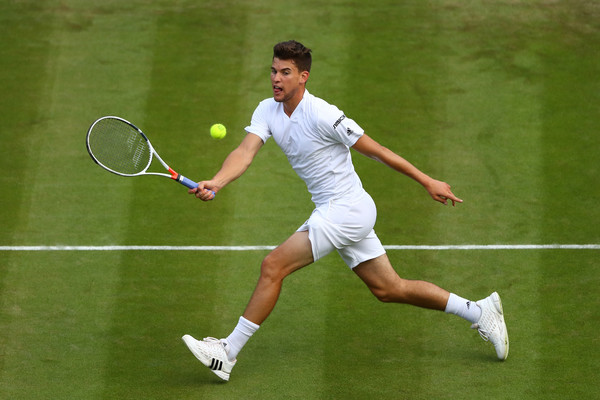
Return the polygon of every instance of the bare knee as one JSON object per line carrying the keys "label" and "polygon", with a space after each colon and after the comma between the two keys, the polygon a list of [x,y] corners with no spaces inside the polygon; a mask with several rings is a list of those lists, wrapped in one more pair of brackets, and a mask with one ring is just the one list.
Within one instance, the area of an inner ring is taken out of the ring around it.
{"label": "bare knee", "polygon": [[380,302],[387,303],[395,302],[396,303],[401,303],[405,302],[404,289],[404,281],[400,278],[391,282],[386,282],[386,284],[382,286],[374,287],[370,287],[370,289],[373,294]]}
{"label": "bare knee", "polygon": [[382,289],[378,288],[379,289],[373,289],[371,290],[374,296],[381,302],[385,303],[389,303],[394,301],[392,296],[390,292],[388,290],[381,288]]}
{"label": "bare knee", "polygon": [[281,263],[277,261],[277,257],[272,256],[274,255],[268,254],[263,260],[261,264],[261,269],[260,278],[265,279],[271,281],[282,281],[286,275],[283,268]]}
{"label": "bare knee", "polygon": [[354,268],[353,270],[367,286],[373,294],[379,301],[387,303],[392,302],[404,302],[405,297],[406,281],[399,276],[393,268],[386,254],[362,263]]}

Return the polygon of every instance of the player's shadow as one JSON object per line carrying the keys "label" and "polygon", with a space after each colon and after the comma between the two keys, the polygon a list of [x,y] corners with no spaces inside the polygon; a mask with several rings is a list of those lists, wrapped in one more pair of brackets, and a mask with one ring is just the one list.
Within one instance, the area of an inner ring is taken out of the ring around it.
{"label": "player's shadow", "polygon": [[211,371],[191,370],[189,371],[181,371],[177,374],[172,374],[169,384],[174,385],[180,387],[200,387],[210,385],[223,385],[228,383],[210,372]]}

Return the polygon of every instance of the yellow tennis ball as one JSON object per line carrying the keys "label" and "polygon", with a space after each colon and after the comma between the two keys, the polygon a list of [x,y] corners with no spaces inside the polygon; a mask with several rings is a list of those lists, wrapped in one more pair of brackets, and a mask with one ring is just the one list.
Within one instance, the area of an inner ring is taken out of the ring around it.
{"label": "yellow tennis ball", "polygon": [[210,134],[212,138],[217,139],[221,139],[225,137],[226,135],[226,128],[224,125],[220,124],[213,124],[210,129]]}

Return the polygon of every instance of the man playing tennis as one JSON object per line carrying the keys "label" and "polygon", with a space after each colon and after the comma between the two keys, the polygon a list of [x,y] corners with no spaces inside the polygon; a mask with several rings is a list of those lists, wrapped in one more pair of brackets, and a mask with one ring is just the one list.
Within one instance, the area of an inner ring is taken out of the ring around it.
{"label": "man playing tennis", "polygon": [[228,380],[238,354],[249,339],[273,310],[279,296],[284,278],[297,270],[314,262],[335,250],[380,301],[402,303],[456,314],[472,323],[484,339],[493,342],[498,359],[506,359],[510,347],[500,298],[496,292],[477,302],[469,301],[428,282],[401,279],[392,267],[383,247],[373,229],[376,219],[376,207],[368,193],[364,190],[352,164],[350,148],[384,164],[420,183],[433,199],[445,205],[450,202],[454,205],[463,201],[452,193],[448,184],[431,178],[401,157],[364,134],[363,129],[336,107],[310,94],[306,89],[311,67],[311,51],[295,40],[275,44],[271,70],[272,97],[261,102],[254,112],[247,134],[239,146],[229,154],[218,173],[210,180],[199,182],[198,189],[190,189],[189,193],[205,201],[212,200],[215,194],[246,171],[256,154],[271,136],[286,155],[292,167],[306,184],[315,206],[310,218],[282,244],[268,254],[262,263],[257,285],[244,312],[232,333],[225,339],[206,338],[200,342],[187,334],[182,338],[194,355],[222,379]]}

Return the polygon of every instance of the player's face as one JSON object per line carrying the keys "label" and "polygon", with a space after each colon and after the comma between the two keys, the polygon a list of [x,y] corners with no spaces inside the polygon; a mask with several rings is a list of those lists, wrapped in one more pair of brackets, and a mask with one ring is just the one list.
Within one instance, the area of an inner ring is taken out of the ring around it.
{"label": "player's face", "polygon": [[300,72],[292,60],[282,60],[274,57],[271,70],[271,79],[273,94],[275,101],[285,103],[296,100],[299,102],[303,96],[304,90],[304,85],[308,78],[308,71],[304,71]]}

